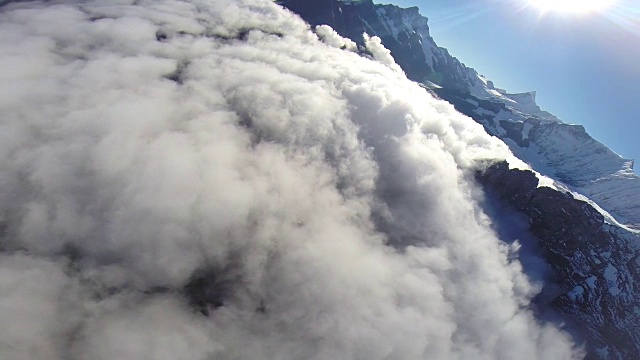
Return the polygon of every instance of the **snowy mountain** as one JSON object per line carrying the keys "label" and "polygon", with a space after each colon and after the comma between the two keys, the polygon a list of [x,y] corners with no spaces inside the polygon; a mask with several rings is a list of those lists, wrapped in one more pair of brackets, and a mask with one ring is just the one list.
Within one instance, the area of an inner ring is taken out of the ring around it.
{"label": "snowy mountain", "polygon": [[313,25],[328,24],[342,35],[361,45],[363,32],[380,37],[409,78],[422,84],[438,96],[454,105],[456,109],[481,124],[487,132],[502,139],[516,155],[539,173],[553,180],[552,188],[541,186],[539,178],[531,172],[510,169],[505,165],[496,165],[478,176],[489,193],[498,197],[525,216],[529,225],[524,228],[538,240],[547,261],[553,270],[555,282],[558,287],[549,297],[550,306],[566,316],[578,335],[586,339],[591,359],[634,359],[640,357],[640,300],[637,295],[640,278],[639,236],[635,228],[640,228],[640,178],[633,173],[633,160],[624,159],[588,135],[583,126],[567,124],[539,107],[535,100],[535,92],[512,94],[499,88],[438,46],[430,35],[426,17],[421,16],[416,7],[404,9],[393,5],[375,4],[369,0],[350,2],[331,0],[285,0],[280,3],[298,14]]}
{"label": "snowy mountain", "polygon": [[455,105],[457,109],[482,124],[489,133],[504,140],[517,155],[539,172],[565,184],[573,190],[591,198],[620,222],[632,227],[640,228],[640,177],[633,172],[633,161],[621,157],[588,135],[582,126],[562,123],[557,117],[541,109],[535,102],[535,92],[512,94],[495,87],[493,83],[462,63],[445,49],[438,46],[430,35],[426,17],[419,14],[417,7],[403,9],[394,5],[375,4],[370,0],[354,2],[343,2],[335,0],[285,0],[282,4],[300,15],[313,25],[327,24],[335,28],[338,33],[360,44],[363,32],[380,37],[409,78],[433,88],[435,93]]}

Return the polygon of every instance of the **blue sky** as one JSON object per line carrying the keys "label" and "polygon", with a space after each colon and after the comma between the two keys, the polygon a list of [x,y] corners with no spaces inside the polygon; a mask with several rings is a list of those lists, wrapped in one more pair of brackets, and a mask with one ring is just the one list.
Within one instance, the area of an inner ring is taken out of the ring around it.
{"label": "blue sky", "polygon": [[582,15],[549,12],[542,14],[525,0],[376,0],[380,3],[393,3],[403,7],[418,6],[422,14],[428,17],[432,36],[439,45],[448,48],[450,53],[509,92],[537,91],[537,102],[543,109],[551,112],[567,123],[583,124],[592,136],[624,157],[637,160],[636,173],[640,167],[640,0],[619,0],[605,12]]}

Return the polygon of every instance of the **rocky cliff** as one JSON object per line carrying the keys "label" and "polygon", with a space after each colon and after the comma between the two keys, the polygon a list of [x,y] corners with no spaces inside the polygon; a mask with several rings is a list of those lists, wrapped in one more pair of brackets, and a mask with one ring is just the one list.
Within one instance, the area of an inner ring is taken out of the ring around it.
{"label": "rocky cliff", "polygon": [[370,0],[347,2],[335,0],[285,0],[278,3],[298,14],[313,26],[326,24],[332,27],[341,35],[351,39],[359,44],[363,43],[362,36],[365,32],[371,36],[378,36],[392,53],[396,61],[403,69],[409,78],[418,82],[439,84],[448,88],[466,91],[470,88],[481,87],[479,76],[476,71],[465,66],[457,59],[449,54],[447,50],[438,46],[430,35],[426,17],[421,16],[417,7],[403,8],[393,5],[383,5],[375,4]]}
{"label": "rocky cliff", "polygon": [[478,179],[486,188],[490,196],[496,196],[526,216],[530,224],[529,230],[537,238],[545,257],[553,270],[555,282],[561,287],[558,295],[551,301],[551,305],[576,323],[578,331],[586,337],[590,358],[621,359],[636,359],[640,353],[640,299],[637,295],[638,281],[640,277],[640,259],[637,245],[638,237],[633,233],[607,223],[601,213],[585,201],[577,199],[571,194],[540,186],[538,179],[533,172],[514,169],[510,169],[506,163],[499,163],[492,166],[485,172],[478,175]]}

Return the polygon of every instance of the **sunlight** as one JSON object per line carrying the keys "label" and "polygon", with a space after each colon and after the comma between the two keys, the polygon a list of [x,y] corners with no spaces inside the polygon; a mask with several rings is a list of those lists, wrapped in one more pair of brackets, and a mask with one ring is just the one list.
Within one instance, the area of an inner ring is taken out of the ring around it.
{"label": "sunlight", "polygon": [[537,8],[541,11],[546,12],[551,11],[555,12],[574,13],[589,13],[602,11],[611,6],[616,0],[529,0],[528,3],[532,6]]}

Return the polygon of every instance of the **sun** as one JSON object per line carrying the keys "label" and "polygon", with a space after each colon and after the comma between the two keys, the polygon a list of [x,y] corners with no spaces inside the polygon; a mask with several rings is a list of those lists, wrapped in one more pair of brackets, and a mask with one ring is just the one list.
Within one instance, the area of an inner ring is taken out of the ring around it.
{"label": "sun", "polygon": [[543,12],[551,12],[574,13],[580,14],[581,13],[590,13],[602,11],[611,6],[616,0],[528,0],[529,5],[537,8]]}

